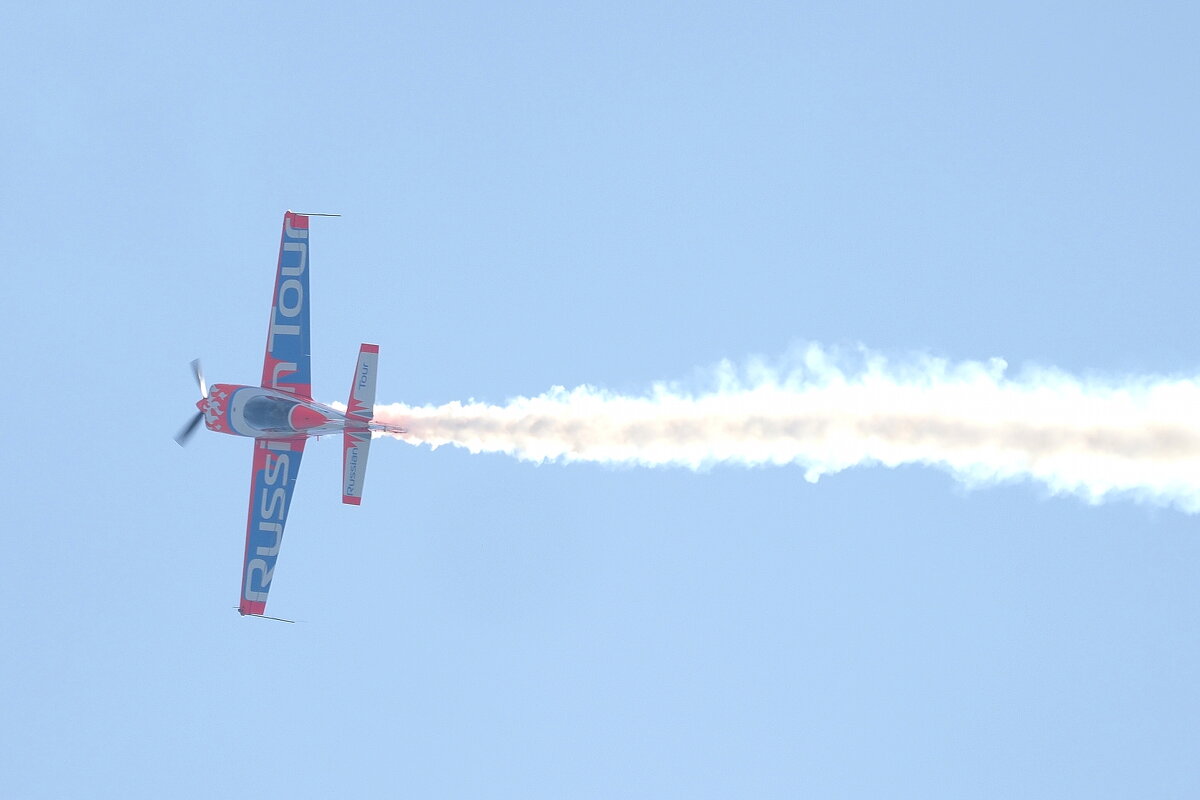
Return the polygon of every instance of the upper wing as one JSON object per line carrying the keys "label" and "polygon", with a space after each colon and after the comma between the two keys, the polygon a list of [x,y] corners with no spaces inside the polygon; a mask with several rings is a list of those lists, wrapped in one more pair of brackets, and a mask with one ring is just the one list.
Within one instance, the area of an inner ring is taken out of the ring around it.
{"label": "upper wing", "polygon": [[289,392],[311,400],[308,252],[309,217],[288,211],[284,218],[261,386]]}
{"label": "upper wing", "polygon": [[264,614],[269,590],[305,442],[304,437],[292,439],[272,439],[260,438],[255,440],[251,490],[249,502],[246,543],[239,610],[243,614]]}

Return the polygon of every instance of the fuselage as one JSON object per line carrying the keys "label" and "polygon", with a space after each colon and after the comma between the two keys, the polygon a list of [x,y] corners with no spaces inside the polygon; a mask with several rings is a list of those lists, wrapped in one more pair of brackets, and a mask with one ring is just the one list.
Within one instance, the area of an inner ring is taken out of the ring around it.
{"label": "fuselage", "polygon": [[349,427],[375,429],[374,425],[368,426],[351,422],[342,412],[309,399],[300,398],[288,392],[254,386],[215,384],[210,387],[208,396],[196,403],[209,430],[239,436],[258,438],[294,438],[298,436],[318,436],[342,431]]}

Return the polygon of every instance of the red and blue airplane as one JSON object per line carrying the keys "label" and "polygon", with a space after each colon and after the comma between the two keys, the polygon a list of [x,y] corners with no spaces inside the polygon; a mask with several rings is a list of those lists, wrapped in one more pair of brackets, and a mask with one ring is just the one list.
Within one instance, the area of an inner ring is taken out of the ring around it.
{"label": "red and blue airplane", "polygon": [[191,363],[202,397],[197,403],[198,412],[175,438],[183,446],[203,420],[208,430],[255,439],[239,610],[242,615],[263,616],[303,450],[309,437],[343,433],[343,503],[360,504],[372,431],[404,432],[403,428],[372,422],[379,348],[373,344],[361,344],[345,413],[314,401],[311,394],[309,300],[309,216],[337,216],[286,212],[284,218],[261,384],[257,386],[222,384],[206,385],[198,360]]}

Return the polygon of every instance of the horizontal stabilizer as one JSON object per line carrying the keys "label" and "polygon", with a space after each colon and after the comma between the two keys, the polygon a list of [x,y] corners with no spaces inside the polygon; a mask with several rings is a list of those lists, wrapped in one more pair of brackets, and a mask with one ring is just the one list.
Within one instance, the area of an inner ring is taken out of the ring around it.
{"label": "horizontal stabilizer", "polygon": [[351,422],[367,423],[372,419],[376,385],[376,373],[378,365],[379,349],[378,345],[363,343],[361,347],[347,405],[347,416]]}
{"label": "horizontal stabilizer", "polygon": [[344,435],[343,472],[343,503],[357,505],[361,503],[362,491],[371,441],[371,432],[366,430],[345,430]]}
{"label": "horizontal stabilizer", "polygon": [[361,345],[347,406],[347,427],[344,433],[343,466],[343,503],[360,505],[372,433],[366,427],[373,417],[379,349],[378,345],[365,343]]}

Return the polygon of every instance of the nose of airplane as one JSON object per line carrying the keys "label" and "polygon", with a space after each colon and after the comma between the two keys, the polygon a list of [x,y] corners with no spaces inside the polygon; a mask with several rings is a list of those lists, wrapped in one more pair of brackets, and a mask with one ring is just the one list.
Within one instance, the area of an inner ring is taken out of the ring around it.
{"label": "nose of airplane", "polygon": [[325,424],[328,420],[322,414],[303,405],[297,404],[291,411],[289,419],[289,423],[294,430],[303,430],[319,426]]}

